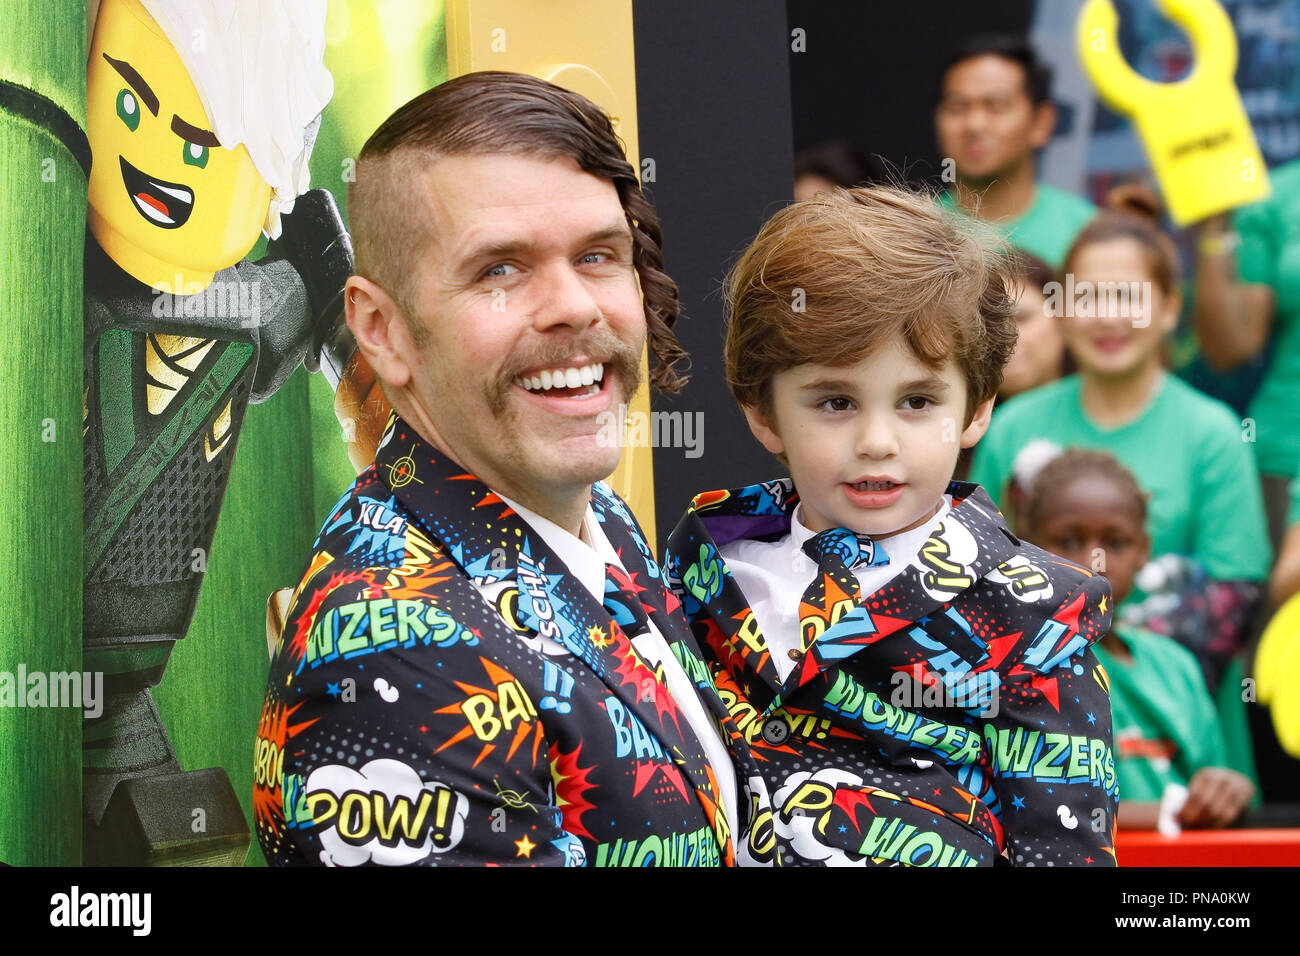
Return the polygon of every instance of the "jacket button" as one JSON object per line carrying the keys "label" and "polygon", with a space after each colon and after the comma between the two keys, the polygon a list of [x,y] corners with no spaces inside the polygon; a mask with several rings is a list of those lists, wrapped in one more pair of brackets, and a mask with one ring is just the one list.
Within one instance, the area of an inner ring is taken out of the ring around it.
{"label": "jacket button", "polygon": [[768,718],[762,728],[762,737],[769,744],[778,745],[786,741],[790,735],[790,726],[784,718],[778,717]]}
{"label": "jacket button", "polygon": [[804,652],[796,648],[791,648],[788,652],[788,656],[790,660],[797,662],[802,658]]}

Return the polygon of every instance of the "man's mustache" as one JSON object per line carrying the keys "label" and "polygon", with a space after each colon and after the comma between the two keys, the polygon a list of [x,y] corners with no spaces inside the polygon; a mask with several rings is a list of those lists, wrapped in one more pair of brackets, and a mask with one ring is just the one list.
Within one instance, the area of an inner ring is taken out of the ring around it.
{"label": "man's mustache", "polygon": [[488,398],[493,414],[500,414],[505,408],[505,398],[515,379],[526,371],[547,368],[568,367],[575,356],[585,356],[588,362],[603,362],[606,376],[613,372],[622,392],[621,400],[627,403],[639,388],[641,380],[641,348],[634,348],[610,331],[606,330],[565,342],[551,343],[519,352],[502,371],[492,386]]}

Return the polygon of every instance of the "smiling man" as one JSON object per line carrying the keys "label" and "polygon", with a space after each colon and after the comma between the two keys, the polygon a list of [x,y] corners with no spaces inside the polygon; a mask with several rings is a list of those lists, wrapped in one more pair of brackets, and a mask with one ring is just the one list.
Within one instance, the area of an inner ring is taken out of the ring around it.
{"label": "smiling man", "polygon": [[1036,152],[1049,143],[1058,115],[1050,96],[1051,72],[1022,38],[997,35],[971,38],[949,56],[942,71],[940,99],[935,112],[936,137],[945,165],[951,164],[956,180],[940,201],[989,222],[1011,245],[1034,254],[1058,269],[1073,238],[1097,211],[1086,199],[1036,181]]}
{"label": "smiling man", "polygon": [[662,271],[658,222],[603,112],[578,95],[532,77],[505,73],[468,74],[420,96],[386,120],[363,148],[349,200],[358,271],[348,282],[347,321],[395,410],[375,460],[334,507],[313,550],[274,656],[260,733],[255,798],[259,839],[271,863],[384,864],[714,865],[766,858],[765,792],[639,527],[622,501],[602,481],[618,464],[619,449],[602,440],[599,416],[633,396],[647,337],[656,362],[651,382],[667,392],[681,385],[672,365],[684,355],[670,329],[678,310],[675,286]]}

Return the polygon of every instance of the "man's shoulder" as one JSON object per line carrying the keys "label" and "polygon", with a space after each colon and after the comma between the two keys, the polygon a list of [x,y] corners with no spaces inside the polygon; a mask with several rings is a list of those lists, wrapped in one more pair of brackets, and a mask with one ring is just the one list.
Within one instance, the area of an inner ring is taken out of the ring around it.
{"label": "man's shoulder", "polygon": [[1095,205],[1087,199],[1074,193],[1039,181],[1036,186],[1038,193],[1038,203],[1043,211],[1049,212],[1054,216],[1062,216],[1071,221],[1081,222],[1092,218],[1098,211]]}

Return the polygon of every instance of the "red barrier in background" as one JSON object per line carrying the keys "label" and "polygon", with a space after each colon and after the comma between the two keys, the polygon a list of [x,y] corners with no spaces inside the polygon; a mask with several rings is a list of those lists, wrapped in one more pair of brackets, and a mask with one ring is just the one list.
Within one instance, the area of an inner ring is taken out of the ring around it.
{"label": "red barrier in background", "polygon": [[1116,854],[1119,866],[1180,867],[1189,866],[1239,867],[1246,866],[1300,866],[1300,829],[1239,829],[1228,830],[1185,831],[1177,838],[1169,838],[1156,831],[1119,831],[1116,837]]}

